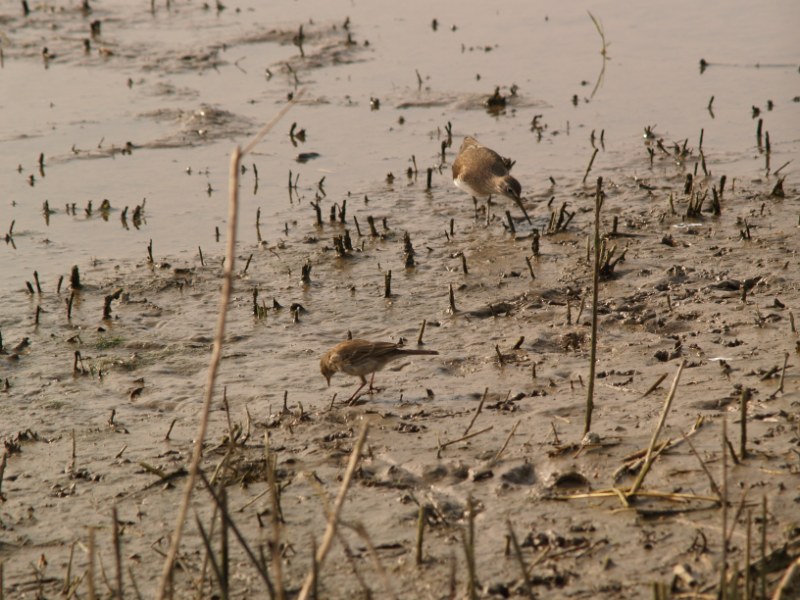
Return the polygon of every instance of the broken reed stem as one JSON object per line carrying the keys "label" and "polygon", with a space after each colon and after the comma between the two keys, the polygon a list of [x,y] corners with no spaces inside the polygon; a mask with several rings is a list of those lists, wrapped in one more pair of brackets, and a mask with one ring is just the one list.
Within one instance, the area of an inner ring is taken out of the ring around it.
{"label": "broken reed stem", "polygon": [[384,285],[384,298],[389,298],[392,296],[391,289],[391,279],[392,273],[390,269],[385,275],[384,280],[385,278]]}
{"label": "broken reed stem", "polygon": [[330,513],[324,536],[316,554],[315,567],[307,574],[297,600],[307,600],[315,580],[314,569],[319,569],[325,560],[332,544],[337,528],[340,514],[355,470],[359,462],[362,449],[367,436],[368,425],[365,421],[362,427],[349,459],[347,467],[333,509]]}
{"label": "broken reed stem", "polygon": [[751,559],[752,515],[751,509],[747,509],[746,541],[744,563],[745,567],[744,571],[743,592],[743,600],[751,600],[750,588],[751,586],[750,578],[751,572]]}
{"label": "broken reed stem", "polygon": [[[0,501],[3,501],[4,497],[2,491],[2,486],[4,474],[5,469],[7,465],[7,450],[3,450],[5,451],[0,456]],[[0,592],[1,595],[1,589]]]}
{"label": "broken reed stem", "polygon": [[695,448],[691,442],[688,436],[684,434],[683,437],[684,441],[686,441],[690,448],[692,452],[698,460],[709,481],[711,487],[713,491],[719,498],[720,502],[722,502],[722,496],[721,492],[708,468],[705,463],[699,455]]}
{"label": "broken reed stem", "polygon": [[116,597],[120,599],[124,598],[123,587],[123,576],[122,559],[118,512],[116,506],[112,508],[113,533],[112,536],[114,548],[114,553],[116,572]]}
{"label": "broken reed stem", "polygon": [[424,504],[420,504],[418,514],[416,548],[415,561],[417,565],[421,565],[423,561],[423,546],[424,540],[425,518],[426,511]]}
{"label": "broken reed stem", "polygon": [[728,505],[727,492],[727,417],[723,414],[722,427],[722,510],[721,512],[722,526],[721,532],[722,538],[721,560],[720,571],[720,591],[719,596],[720,600],[727,600],[727,541],[726,537],[727,525],[727,505]]}
{"label": "broken reed stem", "polygon": [[421,324],[420,329],[417,340],[417,345],[423,345],[423,338],[426,326],[426,319],[423,319],[422,323]]}
{"label": "broken reed stem", "polygon": [[164,438],[165,441],[169,441],[172,430],[174,426],[177,421],[177,419],[173,419],[170,424],[167,432]]}
{"label": "broken reed stem", "polygon": [[316,540],[312,535],[311,542],[312,573],[313,578],[312,593],[315,600],[319,598],[318,581],[318,565],[316,561],[316,557],[317,547]]}
{"label": "broken reed stem", "polygon": [[784,354],[784,361],[782,369],[781,374],[779,385],[777,392],[784,393],[784,386],[786,369],[789,356],[788,352]]}
{"label": "broken reed stem", "polygon": [[760,570],[759,574],[760,580],[760,598],[765,599],[767,598],[766,588],[767,570],[766,552],[767,540],[767,510],[766,495],[762,495],[762,525],[760,551]]}
{"label": "broken reed stem", "polygon": [[652,438],[645,457],[645,461],[633,485],[626,495],[629,497],[634,496],[640,488],[651,466],[653,459],[653,450],[656,445],[658,438],[666,419],[670,407],[676,391],[677,385],[686,362],[685,359],[682,359],[665,401],[656,429],[654,430]]}
{"label": "broken reed stem", "polygon": [[747,453],[746,447],[747,443],[747,404],[750,398],[751,392],[750,388],[743,386],[740,397],[740,458],[744,460]]}
{"label": "broken reed stem", "polygon": [[485,401],[487,397],[489,388],[486,387],[482,397],[478,406],[469,424],[462,435],[466,436],[468,434],[474,424],[482,409]]}
{"label": "broken reed stem", "polygon": [[[220,596],[225,600],[227,600],[227,596],[224,592],[224,577],[222,573],[215,554],[211,545],[211,532],[206,532],[199,517],[195,511],[195,523],[206,551],[206,558],[211,565],[214,576],[220,589]],[[202,592],[202,586],[205,580],[205,574],[201,580],[201,594]]]}
{"label": "broken reed stem", "polygon": [[492,460],[492,463],[496,463],[500,458],[505,451],[510,441],[514,435],[518,426],[522,422],[519,419],[512,428],[503,445]]}
{"label": "broken reed stem", "polygon": [[467,591],[469,600],[477,600],[478,597],[477,590],[475,555],[474,521],[475,513],[474,501],[471,495],[467,498],[467,526],[463,533],[463,541],[468,574],[467,583]]}
{"label": "broken reed stem", "polygon": [[594,245],[594,257],[592,303],[592,315],[589,382],[588,383],[584,429],[583,436],[590,432],[591,428],[592,414],[594,405],[593,400],[596,364],[597,336],[598,298],[600,259],[600,235],[599,231],[600,215],[602,204],[602,177],[598,177],[597,184],[595,202]]}
{"label": "broken reed stem", "polygon": [[588,165],[584,176],[582,181],[585,185],[589,172],[590,173],[592,166],[596,156],[597,155],[599,150],[595,148],[591,158]]}
{"label": "broken reed stem", "polygon": [[528,569],[525,563],[519,543],[510,520],[506,521],[510,539],[514,552],[516,558],[519,565],[522,576],[525,591],[529,599],[535,599],[528,572]]}
{"label": "broken reed stem", "polygon": [[508,228],[512,235],[515,235],[516,233],[515,227],[509,210],[506,210],[505,213],[507,218]]}
{"label": "broken reed stem", "polygon": [[227,313],[232,288],[235,257],[236,231],[238,215],[238,196],[239,170],[241,158],[252,150],[256,145],[277,123],[302,95],[302,88],[290,102],[285,105],[270,122],[265,125],[243,149],[235,147],[231,155],[229,174],[229,198],[227,244],[222,287],[214,343],[208,371],[202,407],[190,467],[169,548],[163,567],[156,597],[159,600],[164,600],[171,581],[172,570],[177,556],[192,494],[197,476],[207,429],[214,388],[222,352]]}
{"label": "broken reed stem", "polygon": [[493,429],[493,425],[488,426],[488,427],[470,434],[465,435],[457,439],[449,441],[439,445],[439,450],[443,449],[449,446],[459,442],[464,441],[471,438],[481,434],[489,431]]}
{"label": "broken reed stem", "polygon": [[[743,488],[737,508],[734,514],[734,518],[731,521],[730,530],[725,535],[725,540],[726,544],[730,545],[735,530],[744,509],[744,506],[747,499],[747,495],[752,487],[752,485],[748,484]],[[734,576],[733,581],[737,580]]]}
{"label": "broken reed stem", "polygon": [[532,265],[529,257],[526,256],[525,258],[529,271],[532,280],[536,279]]}
{"label": "broken reed stem", "polygon": [[646,397],[647,396],[658,388],[658,387],[663,381],[667,376],[666,372],[665,374],[663,374],[657,379],[655,383],[651,385],[648,389],[642,396],[642,398]]}
{"label": "broken reed stem", "polygon": [[[66,595],[72,588],[73,584],[72,575],[72,571],[74,556],[74,552],[77,541],[73,541],[70,545],[70,551],[64,578],[60,591],[62,595]],[[3,600],[2,571],[2,563],[0,563],[0,600]]]}
{"label": "broken reed stem", "polygon": [[282,529],[279,490],[277,481],[276,464],[277,457],[269,450],[267,434],[265,432],[265,442],[267,445],[267,481],[270,492],[272,530],[271,551],[273,570],[273,575],[275,579],[276,593],[273,597],[279,600],[284,600],[285,596],[285,592],[283,580],[282,557],[281,547]]}
{"label": "broken reed stem", "polygon": [[[228,524],[226,519],[222,516],[220,526],[220,550],[221,576],[220,594],[224,600],[230,598],[230,572]],[[227,512],[227,496],[225,487],[221,486],[219,491],[222,503],[222,510]]]}
{"label": "broken reed stem", "polygon": [[94,587],[95,549],[95,545],[94,528],[90,527],[89,529],[88,542],[88,564],[86,577],[87,579],[87,596],[89,600],[96,600],[96,595]]}

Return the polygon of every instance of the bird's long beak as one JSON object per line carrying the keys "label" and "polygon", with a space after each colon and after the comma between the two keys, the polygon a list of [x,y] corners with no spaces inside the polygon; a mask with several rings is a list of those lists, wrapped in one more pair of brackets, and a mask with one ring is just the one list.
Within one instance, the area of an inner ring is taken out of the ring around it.
{"label": "bird's long beak", "polygon": [[522,211],[526,219],[529,224],[533,224],[522,202],[522,198],[516,195],[515,194],[514,199],[518,206]]}

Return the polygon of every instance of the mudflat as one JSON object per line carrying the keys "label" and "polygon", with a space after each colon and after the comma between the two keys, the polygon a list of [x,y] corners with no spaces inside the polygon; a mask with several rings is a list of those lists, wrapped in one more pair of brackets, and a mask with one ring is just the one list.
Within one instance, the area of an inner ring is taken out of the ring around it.
{"label": "mudflat", "polygon": [[[800,129],[794,2],[731,11],[727,2],[607,9],[521,3],[465,11],[456,1],[435,7],[415,2],[397,16],[384,5],[286,2],[214,5],[185,2],[136,6],[121,2],[10,7],[2,18],[0,226],[0,437],[0,588],[7,598],[156,596],[197,438],[226,267],[233,265],[231,298],[200,467],[209,484],[196,482],[172,579],[172,597],[637,598],[797,597],[800,550],[800,391],[797,318],[800,301],[800,200],[796,174]],[[476,202],[452,184],[452,163],[465,136],[473,136],[509,160],[532,224],[508,198]],[[375,375],[376,390],[347,402],[359,380],[338,374],[327,388],[318,359],[348,335],[440,352],[396,360]],[[290,101],[292,107],[240,163],[236,252],[226,259],[230,151],[245,144]],[[593,317],[597,330],[590,433],[586,433]],[[340,509],[326,559],[313,567],[335,507]],[[595,218],[598,206],[601,268],[594,312]]]}

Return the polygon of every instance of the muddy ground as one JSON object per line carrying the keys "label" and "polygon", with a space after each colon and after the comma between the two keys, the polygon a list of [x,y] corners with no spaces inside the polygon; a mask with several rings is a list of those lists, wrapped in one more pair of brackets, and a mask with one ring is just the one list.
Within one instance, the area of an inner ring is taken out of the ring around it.
{"label": "muddy ground", "polygon": [[[603,106],[604,87],[594,101],[593,84],[540,94],[531,82],[498,90],[507,105],[487,115],[494,79],[403,86],[356,80],[402,59],[385,50],[410,29],[428,43],[434,15],[412,26],[365,9],[362,20],[283,18],[276,24],[236,30],[253,6],[220,12],[176,2],[168,27],[183,31],[185,46],[198,47],[191,28],[221,28],[215,52],[178,55],[144,40],[150,12],[140,8],[105,43],[111,54],[84,55],[79,41],[89,20],[75,5],[5,19],[13,43],[5,49],[6,69],[40,68],[40,27],[65,46],[46,67],[108,76],[115,59],[154,102],[134,115],[103,114],[97,121],[120,132],[115,143],[47,153],[45,174],[37,175],[32,140],[10,129],[3,137],[28,153],[22,170],[4,154],[10,197],[0,219],[14,222],[4,247],[0,324],[0,431],[5,445],[0,492],[1,590],[10,598],[88,597],[90,535],[95,541],[93,585],[100,597],[113,597],[120,563],[125,597],[154,597],[177,512],[197,429],[220,298],[225,235],[227,152],[253,134],[301,85],[305,96],[244,163],[234,289],[201,469],[225,495],[231,519],[257,556],[261,547],[271,583],[295,598],[308,572],[359,432],[369,427],[330,555],[318,573],[319,598],[654,597],[717,598],[723,570],[731,594],[746,582],[780,598],[798,597],[798,582],[779,582],[800,555],[800,384],[796,315],[800,306],[800,198],[793,158],[798,150],[796,69],[772,69],[775,114],[761,113],[773,137],[756,139],[750,97],[724,96],[706,106],[708,89],[698,90],[693,105],[664,108],[664,117]],[[224,537],[210,492],[198,484],[173,580],[175,598],[222,597],[223,579],[232,598],[266,598],[268,587],[232,532]],[[478,206],[451,185],[449,170],[463,135],[472,135],[516,161],[532,225],[505,200]],[[348,335],[423,344],[441,354],[399,361],[375,377],[379,392],[345,403],[358,381],[338,374],[326,389],[318,357]],[[488,15],[442,20],[434,44],[451,34],[454,55],[503,71],[506,45],[522,57],[513,29],[503,41],[474,25]],[[226,78],[243,68],[230,54],[274,49],[259,59],[271,69],[268,91],[244,91],[251,108],[221,101],[198,110],[216,70]],[[584,437],[590,351],[594,213],[598,176],[602,176],[601,236],[611,261],[599,284],[597,360],[591,435]],[[680,364],[684,365],[658,444],[665,442],[635,497],[628,498]],[[589,18],[549,7],[555,23],[583,23],[594,61],[600,40]],[[54,132],[32,136],[43,148],[59,132],[99,128],[64,114]],[[729,65],[715,85],[732,90],[758,69]],[[281,517],[276,541],[268,459],[274,460]],[[132,9],[95,7],[107,32]],[[600,61],[609,72],[625,74],[627,37],[618,32],[620,62]],[[196,518],[208,532],[221,575],[210,566]],[[602,20],[608,37],[627,17],[610,13]],[[287,134],[293,122],[308,128],[309,143]],[[348,234],[353,250],[337,253],[334,238]],[[303,57],[293,41],[302,21],[306,38]],[[116,509],[120,559],[116,560],[112,511]],[[420,556],[417,551],[420,513],[425,524]],[[286,167],[302,177],[287,187]],[[360,96],[346,95],[348,75]],[[81,287],[69,281],[75,265]],[[45,199],[55,212],[40,214]]]}

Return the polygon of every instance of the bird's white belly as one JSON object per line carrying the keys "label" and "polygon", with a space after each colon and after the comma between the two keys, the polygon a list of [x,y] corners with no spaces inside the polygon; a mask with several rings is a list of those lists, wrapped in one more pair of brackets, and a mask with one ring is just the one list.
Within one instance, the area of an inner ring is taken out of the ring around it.
{"label": "bird's white belly", "polygon": [[467,183],[463,180],[459,178],[452,180],[456,186],[463,191],[477,198],[485,198],[488,196],[475,190]]}

